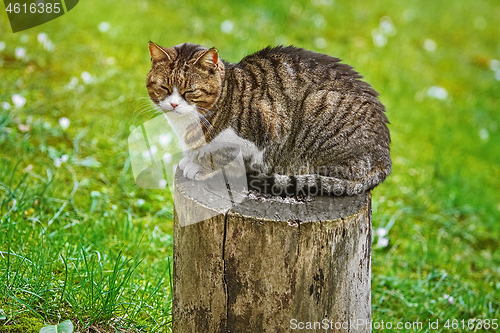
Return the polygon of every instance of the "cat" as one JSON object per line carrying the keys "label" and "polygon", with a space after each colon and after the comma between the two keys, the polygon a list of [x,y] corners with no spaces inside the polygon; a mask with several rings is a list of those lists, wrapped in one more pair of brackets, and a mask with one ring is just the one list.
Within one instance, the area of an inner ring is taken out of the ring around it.
{"label": "cat", "polygon": [[250,188],[261,189],[267,185],[280,195],[291,195],[307,193],[334,195],[355,195],[373,189],[391,173],[390,137],[385,109],[377,97],[378,93],[349,65],[340,63],[340,59],[292,46],[268,47],[245,57],[238,63],[230,63],[221,59],[216,49],[188,43],[166,48],[149,41],[152,67],[147,77],[147,87],[150,98],[165,115],[182,144],[186,156],[178,164],[186,178],[198,180],[206,179],[213,170],[224,165],[239,151],[243,154],[245,168],[249,178],[255,181]]}

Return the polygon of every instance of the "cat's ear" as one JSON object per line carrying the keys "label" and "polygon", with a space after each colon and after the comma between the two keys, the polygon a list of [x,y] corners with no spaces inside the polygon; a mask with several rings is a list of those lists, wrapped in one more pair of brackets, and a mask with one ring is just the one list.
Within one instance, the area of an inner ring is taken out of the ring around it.
{"label": "cat's ear", "polygon": [[209,68],[214,69],[218,68],[219,64],[219,57],[218,52],[215,48],[211,48],[206,51],[202,52],[201,53],[195,63],[196,63]]}
{"label": "cat's ear", "polygon": [[167,49],[165,49],[158,45],[150,41],[149,44],[149,49],[151,57],[151,60],[153,63],[161,60],[165,60],[169,61],[173,58],[172,57],[167,51]]}

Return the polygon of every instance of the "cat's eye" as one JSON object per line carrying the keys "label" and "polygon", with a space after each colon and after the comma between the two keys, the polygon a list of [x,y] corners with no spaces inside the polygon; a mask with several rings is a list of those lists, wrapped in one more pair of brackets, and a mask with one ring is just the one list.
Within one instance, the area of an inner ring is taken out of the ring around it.
{"label": "cat's eye", "polygon": [[165,90],[166,90],[166,91],[170,96],[171,93],[168,87],[167,87],[163,85],[160,86],[160,87]]}
{"label": "cat's eye", "polygon": [[184,97],[188,94],[192,94],[197,90],[189,90],[184,92],[183,92],[182,96]]}
{"label": "cat's eye", "polygon": [[191,100],[200,98],[202,94],[200,90],[199,89],[195,89],[193,90],[189,90],[184,92],[182,95],[184,99],[190,98]]}

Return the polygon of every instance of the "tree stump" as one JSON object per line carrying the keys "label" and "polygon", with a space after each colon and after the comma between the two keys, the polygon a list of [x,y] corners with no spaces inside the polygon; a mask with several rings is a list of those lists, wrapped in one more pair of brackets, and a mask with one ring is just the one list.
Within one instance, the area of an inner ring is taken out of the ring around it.
{"label": "tree stump", "polygon": [[371,193],[349,197],[321,196],[306,198],[289,198],[249,195],[230,208],[213,207],[203,193],[209,193],[202,183],[175,181],[173,297],[173,333],[212,332],[258,333],[267,332],[348,332],[371,332]]}

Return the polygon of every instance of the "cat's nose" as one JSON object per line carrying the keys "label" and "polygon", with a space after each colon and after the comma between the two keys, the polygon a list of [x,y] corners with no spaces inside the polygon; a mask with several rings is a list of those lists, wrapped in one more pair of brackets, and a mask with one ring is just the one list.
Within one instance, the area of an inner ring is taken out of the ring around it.
{"label": "cat's nose", "polygon": [[179,104],[175,103],[174,103],[170,103],[170,105],[171,105],[174,110]]}

